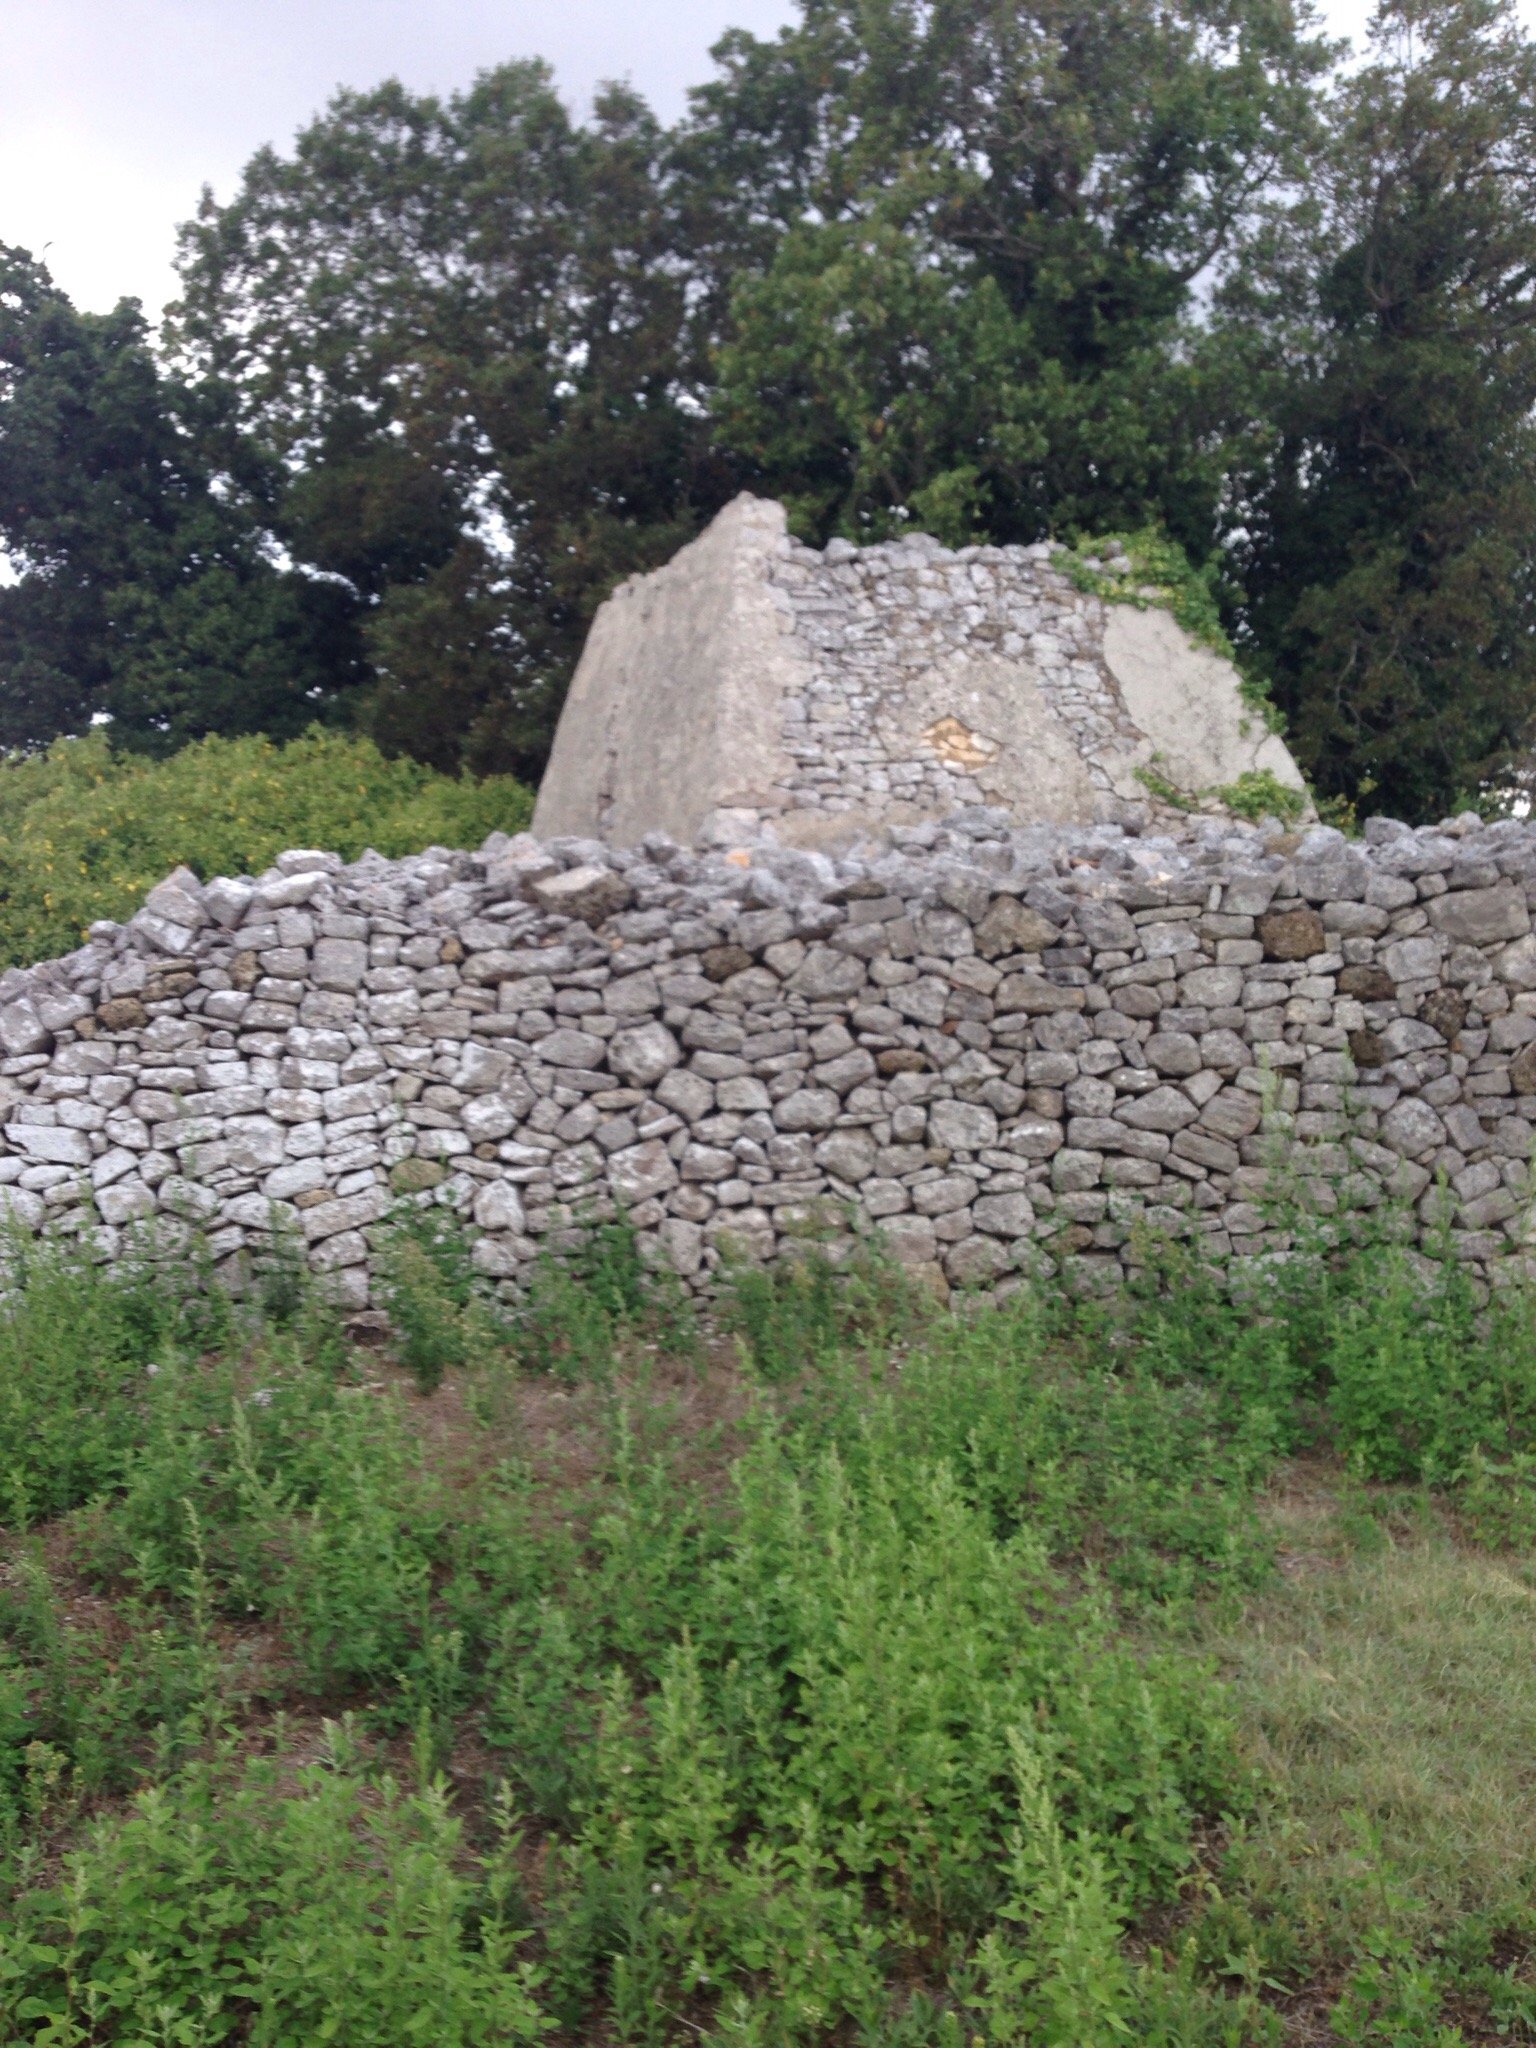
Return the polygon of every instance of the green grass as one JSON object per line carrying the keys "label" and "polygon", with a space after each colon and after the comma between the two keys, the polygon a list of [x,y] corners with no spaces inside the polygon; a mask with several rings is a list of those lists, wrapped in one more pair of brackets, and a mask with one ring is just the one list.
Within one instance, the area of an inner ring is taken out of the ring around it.
{"label": "green grass", "polygon": [[195,1268],[113,1273],[43,1250],[0,1303],[0,2043],[680,2043],[950,2048],[1461,2041],[1534,2038],[1530,1739],[1536,1695],[1529,1540],[1536,1373],[1525,1298],[1485,1305],[1458,1273],[1424,1273],[1379,1236],[1282,1260],[1238,1287],[1158,1247],[1124,1297],[1085,1305],[1044,1290],[946,1313],[876,1263],[836,1272],[816,1257],[737,1276],[707,1327],[613,1225],[545,1263],[515,1311],[481,1292],[456,1234],[405,1210],[387,1260],[397,1355],[360,1351],[302,1287],[231,1303]]}

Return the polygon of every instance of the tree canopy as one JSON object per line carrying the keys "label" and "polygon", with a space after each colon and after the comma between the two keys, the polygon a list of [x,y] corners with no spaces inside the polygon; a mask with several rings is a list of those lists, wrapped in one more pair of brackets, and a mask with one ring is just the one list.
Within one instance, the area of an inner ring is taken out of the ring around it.
{"label": "tree canopy", "polygon": [[145,323],[132,301],[103,316],[78,314],[26,252],[0,247],[0,539],[14,579],[0,594],[0,745],[26,746],[83,728],[101,714],[131,743],[161,751],[213,731],[295,733],[325,713],[353,679],[329,640],[334,601],[324,587],[273,565],[241,489],[209,467],[197,401],[168,382],[149,348]]}
{"label": "tree canopy", "polygon": [[154,345],[136,306],[78,314],[21,251],[0,266],[0,539],[17,579],[0,593],[0,744],[34,748],[105,713],[114,744],[162,749],[209,732],[291,734],[316,717],[343,719],[439,770],[537,773],[591,614],[618,579],[663,561],[742,485],[785,498],[804,537],[870,539],[919,526],[954,544],[1158,527],[1209,576],[1248,669],[1269,683],[1303,764],[1327,797],[1419,817],[1508,784],[1530,744],[1535,697],[1536,399],[1536,53],[1507,0],[1382,0],[1363,62],[1344,64],[1297,0],[804,0],[779,35],[727,34],[684,119],[666,129],[628,87],[608,87],[577,122],[538,62],[506,63],[444,99],[386,85],[343,93],[283,151],[259,151],[227,204],[207,197],[181,237],[182,294]]}

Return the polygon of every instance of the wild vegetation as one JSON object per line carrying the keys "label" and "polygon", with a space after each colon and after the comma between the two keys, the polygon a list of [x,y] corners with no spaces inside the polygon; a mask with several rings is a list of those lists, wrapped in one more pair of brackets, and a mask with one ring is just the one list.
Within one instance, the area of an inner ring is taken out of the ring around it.
{"label": "wild vegetation", "polygon": [[112,750],[103,732],[57,741],[42,753],[0,757],[0,964],[36,962],[72,950],[96,918],[126,919],[173,866],[188,864],[205,880],[219,874],[259,873],[284,849],[312,845],[354,860],[369,846],[389,857],[431,846],[477,847],[492,830],[517,831],[531,818],[532,794],[511,777],[449,778],[405,758],[386,759],[370,740],[316,728],[284,745],[255,736],[226,740],[213,735],[164,759]]}
{"label": "wild vegetation", "polygon": [[38,2043],[692,2042],[990,2048],[992,2044],[1451,2044],[1536,2038],[1535,1827],[1528,1798],[1536,1512],[1536,1301],[1520,1287],[1483,1304],[1458,1271],[1401,1251],[1388,1224],[1351,1243],[1314,1241],[1237,1284],[1149,1241],[1140,1280],[1121,1297],[1083,1301],[1048,1283],[944,1310],[876,1262],[838,1270],[820,1255],[738,1275],[703,1322],[610,1224],[548,1259],[518,1305],[479,1292],[459,1227],[431,1204],[401,1211],[388,1256],[391,1350],[314,1299],[278,1245],[252,1297],[230,1301],[181,1260],[107,1270],[61,1247],[15,1249],[0,1321],[0,2041]]}
{"label": "wild vegetation", "polygon": [[668,129],[628,87],[608,87],[579,122],[535,60],[504,63],[444,99],[385,84],[347,92],[182,229],[181,294],[154,340],[136,305],[79,313],[27,251],[0,250],[0,543],[16,580],[0,591],[0,746],[36,748],[105,714],[115,744],[160,753],[210,733],[294,736],[319,716],[445,771],[537,773],[592,611],[622,575],[661,563],[740,487],[784,497],[804,538],[872,540],[920,526],[951,544],[1144,532],[1195,566],[1213,620],[1285,716],[1296,755],[1325,800],[1420,821],[1518,788],[1536,705],[1536,49],[1511,0],[1381,0],[1360,58],[1346,61],[1307,8],[1263,0],[804,0],[781,35],[727,34],[685,117]]}

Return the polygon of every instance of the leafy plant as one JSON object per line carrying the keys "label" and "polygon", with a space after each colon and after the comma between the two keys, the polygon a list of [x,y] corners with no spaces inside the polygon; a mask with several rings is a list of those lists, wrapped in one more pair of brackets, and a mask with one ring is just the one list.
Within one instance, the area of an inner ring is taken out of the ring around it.
{"label": "leafy plant", "polygon": [[0,959],[29,962],[73,949],[97,918],[125,919],[172,867],[185,863],[202,877],[259,872],[284,848],[312,844],[355,859],[367,846],[394,856],[432,845],[475,846],[493,829],[517,831],[531,816],[532,793],[509,777],[458,781],[403,759],[386,759],[370,740],[315,729],[283,746],[259,737],[202,739],[161,760],[112,752],[102,731],[57,741],[44,752],[0,758]]}

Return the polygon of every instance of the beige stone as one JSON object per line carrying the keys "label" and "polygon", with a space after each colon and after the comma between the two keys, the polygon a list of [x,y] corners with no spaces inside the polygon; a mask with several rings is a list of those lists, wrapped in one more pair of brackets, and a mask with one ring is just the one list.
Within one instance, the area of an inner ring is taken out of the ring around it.
{"label": "beige stone", "polygon": [[783,507],[742,494],[664,568],[621,585],[596,616],[565,705],[532,825],[537,835],[596,834],[614,844],[632,844],[653,828],[689,843],[709,810],[761,803],[781,768],[781,709],[784,692],[799,681],[807,663],[784,627],[770,593],[766,556],[781,543],[785,527]]}
{"label": "beige stone", "polygon": [[[712,813],[737,836],[715,840],[727,860],[748,861],[742,842],[765,814],[786,844],[819,850],[944,810],[943,792],[1004,807],[1021,821],[1065,823],[1115,817],[1146,806],[1151,785],[1171,785],[1197,807],[1213,808],[1216,790],[1247,773],[1269,771],[1287,788],[1305,790],[1289,751],[1244,701],[1233,664],[1191,641],[1170,614],[1077,594],[1044,553],[1011,556],[1008,574],[1068,618],[1069,661],[1059,636],[1004,632],[953,597],[939,600],[962,613],[929,641],[909,639],[914,615],[865,614],[856,635],[864,664],[851,684],[859,710],[827,710],[817,680],[843,657],[824,649],[820,612],[839,600],[835,582],[818,583],[808,615],[783,583],[787,563],[801,576],[836,578],[838,562],[793,553],[783,506],[742,494],[664,568],[624,583],[597,614],[567,699],[534,817],[536,834],[596,836],[622,846],[657,828],[689,843]],[[799,779],[797,747],[825,716],[833,767],[853,716],[851,759],[887,763],[888,780],[855,777],[833,797]],[[890,661],[866,661],[888,630]]]}
{"label": "beige stone", "polygon": [[1236,669],[1223,657],[1192,642],[1169,613],[1157,607],[1141,609],[1119,604],[1107,607],[1103,656],[1133,722],[1141,728],[1146,740],[1125,755],[1116,780],[1122,795],[1132,796],[1139,785],[1137,769],[1152,769],[1193,798],[1235,782],[1245,773],[1271,772],[1283,786],[1304,793],[1305,783],[1282,739],[1268,730],[1263,719],[1244,702]]}

